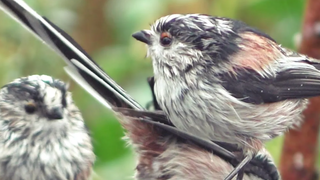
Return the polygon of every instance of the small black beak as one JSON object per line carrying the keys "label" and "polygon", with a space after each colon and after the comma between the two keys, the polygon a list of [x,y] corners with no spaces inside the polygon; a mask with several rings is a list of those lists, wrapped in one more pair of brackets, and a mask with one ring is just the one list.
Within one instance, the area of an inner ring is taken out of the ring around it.
{"label": "small black beak", "polygon": [[132,33],[132,37],[133,37],[137,40],[147,44],[150,45],[151,43],[150,35],[145,31],[142,30],[142,31],[137,32],[133,34]]}
{"label": "small black beak", "polygon": [[48,109],[47,116],[49,120],[54,120],[63,119],[63,108],[61,107],[54,107],[56,108],[51,108],[53,109],[49,110]]}

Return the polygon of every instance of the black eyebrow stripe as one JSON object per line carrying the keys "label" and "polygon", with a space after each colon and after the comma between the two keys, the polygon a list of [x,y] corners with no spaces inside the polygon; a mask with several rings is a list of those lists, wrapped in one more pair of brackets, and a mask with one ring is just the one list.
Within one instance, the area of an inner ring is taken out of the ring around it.
{"label": "black eyebrow stripe", "polygon": [[67,105],[66,99],[67,93],[67,87],[65,83],[59,80],[55,79],[52,83],[47,83],[51,86],[58,89],[58,91],[59,89],[62,95],[61,103],[63,107],[66,107]]}
{"label": "black eyebrow stripe", "polygon": [[62,92],[62,102],[61,102],[64,108],[65,107],[67,106],[66,97],[66,90],[64,90],[60,91]]}
{"label": "black eyebrow stripe", "polygon": [[[43,101],[43,97],[41,97],[39,91],[39,87],[37,84],[33,84],[27,81],[23,81],[21,82],[17,82],[8,84],[3,86],[2,88],[7,88],[9,92],[9,93],[13,93],[20,97],[21,98],[30,98],[36,101],[41,102]],[[23,97],[24,92],[25,92],[29,94],[29,97]]]}

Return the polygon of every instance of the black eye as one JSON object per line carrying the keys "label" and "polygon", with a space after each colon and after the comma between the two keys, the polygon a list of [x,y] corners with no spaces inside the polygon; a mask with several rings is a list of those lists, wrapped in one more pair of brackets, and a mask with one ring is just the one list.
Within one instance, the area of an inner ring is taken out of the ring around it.
{"label": "black eye", "polygon": [[165,32],[161,33],[160,37],[160,41],[161,45],[165,46],[169,46],[172,42],[172,37],[168,32]]}
{"label": "black eye", "polygon": [[36,105],[33,103],[29,103],[25,105],[25,111],[30,114],[33,114],[37,109]]}

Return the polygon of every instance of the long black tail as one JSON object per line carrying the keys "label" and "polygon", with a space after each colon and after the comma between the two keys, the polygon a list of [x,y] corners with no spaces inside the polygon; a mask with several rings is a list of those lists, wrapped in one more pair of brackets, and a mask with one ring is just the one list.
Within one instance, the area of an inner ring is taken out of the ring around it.
{"label": "long black tail", "polygon": [[[65,69],[68,74],[81,86],[97,99],[100,102],[108,108],[116,111],[128,109],[131,112],[135,112],[138,116],[140,111],[146,110],[132,98],[115,82],[93,61],[90,57],[69,35],[45,18],[39,15],[21,0],[1,0],[0,5],[5,11],[28,29],[38,38],[63,57],[63,58],[68,65]],[[149,123],[151,123],[162,128],[168,128],[176,134],[180,136],[187,136],[188,139],[193,137],[172,127],[167,120],[162,117],[157,118],[157,121],[152,120],[158,116],[150,111],[150,120],[146,117],[141,119]],[[210,149],[215,148],[229,158],[234,158],[233,154],[219,146],[213,147],[215,145],[208,145]],[[202,141],[204,145],[212,142],[204,140],[201,140],[194,137],[198,141]],[[131,114],[125,114],[129,116]]]}
{"label": "long black tail", "polygon": [[[115,82],[93,61],[90,57],[71,37],[58,27],[45,18],[39,15],[31,8],[21,0],[0,0],[0,8],[3,10],[35,35],[35,36],[46,44],[57,53],[61,55],[67,64],[65,68],[66,72],[82,87],[86,90],[107,108],[117,112],[121,111],[128,116],[140,117],[138,119],[146,123],[150,123],[175,135],[199,145],[200,146],[215,153],[232,164],[236,165],[239,161],[231,151],[237,149],[230,145],[223,144],[217,145],[216,143],[193,136],[177,129],[159,112],[149,112],[142,115],[138,112],[145,112],[145,108],[138,103],[132,98]],[[257,169],[263,169],[270,179],[275,180],[279,179],[279,175],[273,161],[264,157],[258,156],[251,161],[249,166],[256,167],[260,167]],[[152,83],[150,83],[152,89]]]}

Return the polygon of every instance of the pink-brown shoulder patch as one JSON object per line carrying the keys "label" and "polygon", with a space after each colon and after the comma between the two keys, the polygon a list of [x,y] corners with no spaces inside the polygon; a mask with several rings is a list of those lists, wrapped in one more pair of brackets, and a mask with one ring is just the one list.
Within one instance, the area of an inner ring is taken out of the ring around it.
{"label": "pink-brown shoulder patch", "polygon": [[236,66],[237,67],[252,69],[258,71],[262,71],[264,67],[268,66],[271,62],[281,57],[281,53],[278,49],[277,47],[278,45],[274,42],[264,37],[255,34],[251,32],[247,32],[240,35],[242,38],[240,43],[239,44],[240,49],[241,47],[241,51],[240,51],[231,57],[231,59]]}

